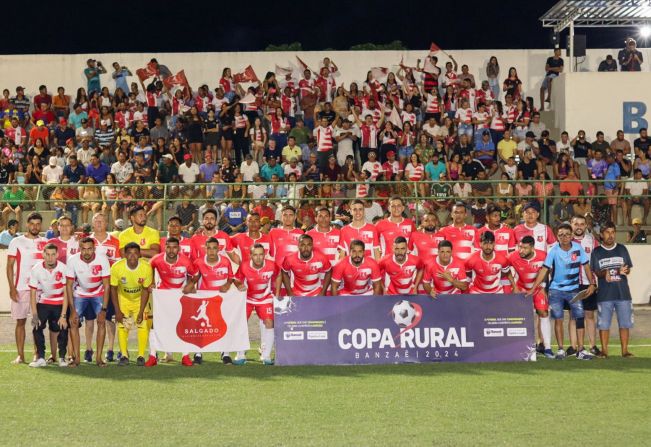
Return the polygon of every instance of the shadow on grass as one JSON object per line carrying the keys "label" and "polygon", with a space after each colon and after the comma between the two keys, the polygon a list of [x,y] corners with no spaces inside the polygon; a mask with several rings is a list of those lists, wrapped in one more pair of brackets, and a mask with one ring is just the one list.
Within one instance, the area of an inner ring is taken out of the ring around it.
{"label": "shadow on grass", "polygon": [[245,366],[223,365],[215,361],[204,361],[203,366],[183,367],[179,363],[163,364],[153,368],[138,367],[133,364],[126,367],[119,367],[111,365],[106,368],[99,368],[94,365],[82,365],[77,368],[66,368],[50,367],[41,369],[45,374],[58,376],[81,377],[112,381],[139,380],[149,380],[162,382],[189,379],[208,379],[235,378],[262,381],[282,379],[287,377],[307,380],[327,378],[348,378],[376,376],[403,376],[414,377],[437,376],[477,376],[499,374],[536,377],[551,372],[584,374],[589,371],[602,373],[607,372],[614,372],[618,374],[627,374],[651,371],[651,358],[641,357],[626,359],[612,357],[605,360],[581,361],[571,358],[560,361],[543,359],[536,362],[470,364],[466,363],[445,363],[382,365],[336,366],[263,366],[258,362],[249,361]]}

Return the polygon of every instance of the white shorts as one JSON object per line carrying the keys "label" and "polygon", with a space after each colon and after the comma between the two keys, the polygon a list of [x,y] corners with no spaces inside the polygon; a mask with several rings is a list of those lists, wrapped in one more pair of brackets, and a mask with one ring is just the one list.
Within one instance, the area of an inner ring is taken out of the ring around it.
{"label": "white shorts", "polygon": [[25,290],[23,291],[18,291],[18,302],[11,301],[11,317],[15,320],[26,319],[30,313],[30,290]]}

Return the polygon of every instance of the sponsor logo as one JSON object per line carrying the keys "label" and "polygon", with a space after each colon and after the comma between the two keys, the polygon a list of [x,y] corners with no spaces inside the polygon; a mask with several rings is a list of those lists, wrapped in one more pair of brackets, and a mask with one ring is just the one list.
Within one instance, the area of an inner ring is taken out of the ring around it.
{"label": "sponsor logo", "polygon": [[291,341],[304,340],[305,335],[303,331],[284,331],[283,334],[283,340],[287,341]]}
{"label": "sponsor logo", "polygon": [[182,309],[176,328],[177,336],[181,339],[186,342],[202,348],[224,337],[227,331],[227,326],[221,312],[221,305],[224,299],[220,296],[215,296],[207,298],[193,298],[183,295],[180,300]]}
{"label": "sponsor logo", "polygon": [[527,328],[523,328],[517,327],[519,328],[507,328],[507,336],[512,337],[522,337],[527,336]]}
{"label": "sponsor logo", "polygon": [[326,331],[307,331],[307,339],[310,340],[327,340],[328,338],[328,332]]}
{"label": "sponsor logo", "polygon": [[503,337],[504,335],[504,329],[502,328],[484,328],[484,337]]}

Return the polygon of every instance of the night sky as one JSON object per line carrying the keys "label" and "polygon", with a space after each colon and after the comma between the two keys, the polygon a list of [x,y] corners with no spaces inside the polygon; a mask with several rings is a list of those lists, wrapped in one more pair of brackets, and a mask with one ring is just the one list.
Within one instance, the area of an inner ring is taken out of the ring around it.
{"label": "night sky", "polygon": [[[347,50],[352,45],[369,42],[380,44],[400,39],[410,49],[425,49],[432,40],[444,49],[521,48],[550,48],[550,30],[542,28],[538,18],[554,4],[555,0],[441,1],[408,0],[369,2],[351,0],[275,1],[259,2],[254,0],[224,1],[167,0],[149,1],[126,0],[114,2],[49,2],[43,5],[34,4],[35,12],[20,12],[20,20],[10,13],[3,22],[3,38],[0,42],[0,54],[53,53],[232,51],[260,51],[270,44],[301,42],[304,50]],[[588,48],[620,47],[631,30],[613,28],[608,30],[576,30],[588,35]]]}

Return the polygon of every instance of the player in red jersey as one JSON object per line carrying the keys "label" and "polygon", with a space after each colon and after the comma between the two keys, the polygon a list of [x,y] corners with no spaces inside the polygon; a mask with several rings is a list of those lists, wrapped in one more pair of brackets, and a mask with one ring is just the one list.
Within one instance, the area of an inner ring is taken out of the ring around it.
{"label": "player in red jersey", "polygon": [[[194,261],[195,271],[195,275],[189,279],[186,285],[183,289],[183,293],[192,293],[198,290],[207,290],[218,291],[223,293],[229,290],[233,279],[233,275],[231,267],[231,262],[227,257],[220,255],[220,242],[214,237],[210,237],[205,244],[205,256]],[[222,359],[224,364],[228,364],[232,363],[232,359],[228,353],[222,353]],[[198,364],[202,364],[202,355],[198,352],[194,357],[194,363]]]}
{"label": "player in red jersey", "polygon": [[[483,233],[487,231],[493,232],[495,239],[495,252],[500,253],[508,257],[509,254],[515,250],[516,245],[514,231],[509,227],[501,223],[501,217],[499,208],[493,203],[489,203],[486,209],[486,219],[487,223],[477,231],[475,242],[475,248],[480,250],[480,238]],[[511,293],[510,283],[506,277],[502,275],[501,282],[505,293]]]}
{"label": "player in red jersey", "polygon": [[468,271],[472,272],[472,282],[469,291],[471,294],[494,293],[504,293],[500,280],[503,274],[508,279],[512,287],[513,293],[518,293],[518,289],[513,278],[510,268],[510,264],[505,255],[494,251],[495,242],[495,237],[492,232],[487,231],[482,234],[480,241],[481,250],[473,254],[466,262],[466,267]]}
{"label": "player in red jersey", "polygon": [[58,219],[59,236],[48,240],[48,243],[56,245],[58,249],[57,252],[58,260],[63,263],[66,264],[69,257],[75,254],[79,251],[79,244],[77,239],[73,233],[73,224],[71,218],[64,215]]}
{"label": "player in red jersey", "polygon": [[365,243],[359,240],[352,240],[349,245],[350,249],[350,256],[345,258],[338,263],[333,270],[332,277],[332,295],[381,295],[382,287],[381,281],[382,277],[380,269],[376,261],[370,257],[365,255]]}
{"label": "player in red jersey", "polygon": [[[246,290],[247,294],[246,301],[247,320],[254,310],[264,325],[261,331],[262,361],[264,365],[273,365],[271,354],[274,342],[273,307],[273,291],[276,287],[271,278],[277,277],[279,283],[280,279],[277,263],[269,259],[265,259],[267,250],[259,243],[255,243],[250,249],[249,260],[241,264],[235,276],[234,284],[241,291]],[[242,364],[246,363],[245,352],[239,352],[233,364]]]}
{"label": "player in red jersey", "polygon": [[207,240],[212,238],[216,239],[219,244],[220,251],[227,254],[231,261],[237,264],[241,262],[233,246],[230,237],[225,232],[217,229],[217,224],[218,218],[216,210],[210,208],[204,212],[202,220],[202,230],[191,237],[192,253],[191,260],[195,261],[204,258],[206,252]]}
{"label": "player in red jersey", "polygon": [[[517,252],[509,254],[509,261],[516,273],[517,277],[517,285],[521,292],[529,292],[533,285],[540,270],[544,263],[546,256],[545,252],[535,249],[535,239],[531,236],[524,236],[519,243]],[[548,358],[553,358],[554,354],[551,350],[551,323],[549,317],[549,306],[547,297],[544,287],[540,287],[533,292],[533,302],[536,313],[539,317],[540,323],[540,329],[543,347],[542,352]]]}
{"label": "player in red jersey", "polygon": [[[150,265],[157,276],[156,288],[161,289],[181,289],[185,286],[187,279],[196,274],[195,267],[191,260],[186,256],[181,254],[180,241],[175,237],[166,237],[164,252],[154,256],[150,261]],[[145,363],[145,367],[151,367],[157,365],[155,327],[149,337],[150,347],[150,354],[149,358]],[[192,366],[193,364],[188,352],[182,354],[182,365],[187,366]],[[170,361],[172,356],[166,355],[166,361]]]}
{"label": "player in red jersey", "polygon": [[174,237],[179,241],[179,253],[191,259],[192,259],[192,239],[184,237],[181,232],[182,228],[182,224],[181,219],[177,216],[171,216],[168,218],[167,231],[167,236],[159,238],[161,247],[165,247],[166,239]]}
{"label": "player in red jersey", "polygon": [[524,223],[517,225],[514,229],[515,238],[517,242],[521,241],[524,236],[533,236],[535,243],[535,249],[543,251],[547,253],[548,249],[556,242],[556,238],[552,229],[548,226],[539,222],[540,210],[540,204],[536,201],[531,201],[524,205],[523,214]]}
{"label": "player in red jersey", "polygon": [[411,253],[419,257],[424,265],[435,259],[438,253],[438,244],[445,239],[441,232],[436,231],[437,218],[435,214],[431,212],[427,212],[423,217],[421,223],[421,230],[413,232],[409,241],[409,249]]}
{"label": "player in red jersey", "polygon": [[298,251],[298,241],[300,237],[304,232],[300,229],[295,227],[296,215],[296,209],[288,205],[282,208],[281,215],[281,226],[270,230],[269,235],[271,242],[271,249],[274,254],[274,259],[280,268],[285,257]]}
{"label": "player in red jersey", "polygon": [[255,212],[251,212],[246,219],[248,232],[242,233],[236,233],[231,239],[234,247],[238,249],[242,264],[248,263],[250,261],[251,249],[255,244],[259,244],[265,249],[265,257],[273,258],[273,253],[271,244],[271,240],[268,234],[265,234],[260,231],[261,227],[261,216]]}
{"label": "player in red jersey", "polygon": [[467,212],[465,204],[459,202],[454,204],[451,212],[452,218],[452,224],[444,227],[440,231],[444,238],[452,243],[454,256],[461,261],[465,261],[470,258],[474,251],[474,243],[477,231],[475,227],[465,223]]}
{"label": "player in red jersey", "polygon": [[363,200],[356,199],[352,203],[350,209],[352,217],[351,223],[341,229],[339,249],[340,253],[339,257],[342,259],[350,254],[349,247],[353,240],[357,240],[362,241],[365,245],[365,257],[372,258],[376,260],[381,259],[381,253],[377,228],[371,224],[365,222],[365,209]]}
{"label": "player in red jersey", "polygon": [[378,232],[381,247],[383,255],[388,255],[392,253],[394,239],[400,236],[404,237],[408,241],[410,240],[412,233],[417,230],[412,220],[403,217],[403,213],[405,209],[403,199],[399,196],[394,196],[389,201],[389,206],[390,216],[376,223],[376,227]]}
{"label": "player in red jersey", "polygon": [[[318,251],[313,250],[313,240],[311,236],[305,234],[299,237],[299,252],[286,256],[282,264],[282,281],[286,291],[286,295],[293,296],[321,296],[326,295],[329,286],[332,273],[332,268],[330,263],[325,255]],[[279,283],[276,290],[277,296],[281,296]]]}
{"label": "player in red jersey", "polygon": [[[107,257],[110,267],[120,259],[119,239],[107,232],[108,223],[105,215],[101,213],[95,213],[92,218],[92,227],[93,231],[90,236],[95,242],[96,254]],[[106,359],[109,363],[114,361],[114,349],[116,330],[116,325],[113,319],[115,312],[112,301],[113,300],[109,300],[105,317],[106,332],[108,336]],[[92,343],[94,332],[94,320],[87,320],[85,326],[85,333],[87,345],[86,350],[92,357]]]}
{"label": "player in red jersey", "polygon": [[331,225],[331,211],[326,207],[317,208],[316,221],[316,226],[311,230],[306,233],[311,236],[313,240],[314,249],[320,252],[327,257],[332,266],[338,262],[338,248],[340,241],[341,231]]}
{"label": "player in red jersey", "polygon": [[429,262],[425,265],[423,277],[423,285],[425,290],[432,298],[436,298],[437,294],[454,294],[461,293],[467,290],[469,286],[467,278],[465,264],[459,260],[453,259],[452,254],[453,245],[450,241],[444,240],[438,244],[437,249],[438,253],[433,262]]}
{"label": "player in red jersey", "polygon": [[379,266],[383,275],[384,281],[386,288],[385,293],[391,295],[416,294],[423,275],[423,266],[420,259],[415,255],[408,253],[408,246],[407,239],[403,236],[398,236],[393,240],[392,254],[388,254],[380,261]]}

